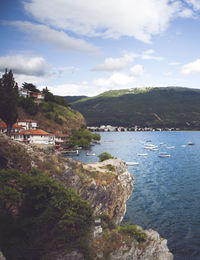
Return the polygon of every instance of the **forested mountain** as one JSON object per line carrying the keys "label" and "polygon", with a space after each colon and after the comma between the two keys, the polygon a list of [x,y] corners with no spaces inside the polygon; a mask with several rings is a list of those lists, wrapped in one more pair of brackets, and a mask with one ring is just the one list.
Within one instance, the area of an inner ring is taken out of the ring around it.
{"label": "forested mountain", "polygon": [[97,96],[89,98],[84,98],[73,103],[72,104],[73,108],[81,112],[84,116],[88,125],[92,126],[96,126],[108,124],[120,126],[132,126],[136,125],[142,127],[146,126],[157,127],[179,127],[185,129],[200,129],[200,90],[196,89],[176,87],[163,87],[161,88],[150,88],[136,89],[116,90],[105,92]]}

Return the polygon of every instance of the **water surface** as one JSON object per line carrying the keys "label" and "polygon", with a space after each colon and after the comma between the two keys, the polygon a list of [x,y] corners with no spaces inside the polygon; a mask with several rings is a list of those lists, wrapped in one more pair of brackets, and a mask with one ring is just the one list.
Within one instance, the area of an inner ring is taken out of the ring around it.
{"label": "water surface", "polygon": [[[135,176],[135,185],[133,193],[127,203],[127,211],[124,220],[139,225],[147,229],[151,228],[159,232],[161,236],[167,239],[169,248],[174,255],[176,260],[195,260],[200,259],[200,132],[183,132],[127,132],[101,133],[102,140],[100,145],[92,146],[89,151],[82,151],[78,157],[73,158],[85,162],[93,162],[98,161],[98,157],[94,156],[86,156],[86,152],[91,152],[97,155],[103,152],[108,152],[114,156],[122,159],[127,162],[139,162],[139,166],[128,166],[129,171]],[[158,145],[159,151],[148,151],[143,148],[150,144]],[[161,151],[171,155],[169,158],[161,158],[157,156]],[[138,153],[148,153],[147,157],[138,156]],[[194,142],[195,146],[189,146],[187,142]],[[172,146],[176,147],[173,149],[167,149]]]}

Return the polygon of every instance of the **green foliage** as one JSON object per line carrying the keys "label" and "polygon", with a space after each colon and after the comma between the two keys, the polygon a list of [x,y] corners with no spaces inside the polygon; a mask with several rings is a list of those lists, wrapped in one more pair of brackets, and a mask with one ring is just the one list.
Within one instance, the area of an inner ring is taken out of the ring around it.
{"label": "green foliage", "polygon": [[100,220],[101,218],[101,225],[103,228],[104,229],[108,229],[110,230],[117,229],[117,226],[114,222],[110,217],[109,215],[105,214],[101,214],[102,215],[99,215]]}
{"label": "green foliage", "polygon": [[36,87],[36,86],[31,83],[27,83],[25,81],[22,85],[22,87],[30,91],[35,93],[39,93],[40,92]]}
{"label": "green foliage", "polygon": [[55,251],[64,248],[69,250],[76,249],[86,251],[86,241],[88,241],[88,235],[92,219],[92,210],[88,203],[80,198],[74,191],[65,189],[64,185],[52,180],[48,176],[41,174],[38,170],[33,170],[31,175],[21,173],[15,170],[1,170],[0,174],[0,240],[1,248],[6,258],[19,260],[26,259],[34,260],[35,259],[41,259]]}
{"label": "green foliage", "polygon": [[34,102],[34,98],[30,97],[25,98],[23,97],[19,97],[19,106],[21,106],[25,111],[26,112],[31,115],[36,115],[39,109],[38,104]]}
{"label": "green foliage", "polygon": [[63,121],[59,116],[57,112],[54,119],[55,121],[55,122],[61,125],[62,125]]}
{"label": "green foliage", "polygon": [[99,157],[99,161],[101,162],[105,160],[111,159],[114,157],[112,155],[106,152],[101,153],[98,157]]}
{"label": "green foliage", "polygon": [[124,222],[120,227],[120,232],[123,233],[128,234],[132,236],[134,238],[139,242],[145,242],[147,239],[147,234],[142,230],[135,225],[131,225],[130,223],[126,222]]}
{"label": "green foliage", "polygon": [[11,129],[13,124],[17,121],[18,115],[17,109],[18,97],[18,87],[14,80],[13,74],[11,70],[8,73],[6,69],[5,73],[0,80],[0,118],[6,123],[7,127],[7,134],[10,134]]}
{"label": "green foliage", "polygon": [[94,133],[92,135],[92,139],[98,141],[102,140],[101,139],[101,138],[100,134]]}
{"label": "green foliage", "polygon": [[92,134],[89,130],[82,128],[78,130],[73,129],[72,134],[72,136],[70,140],[69,145],[72,147],[76,146],[80,146],[85,148],[89,146],[92,139]]}
{"label": "green foliage", "polygon": [[42,102],[43,103],[39,103],[41,104],[39,105],[42,112],[53,112],[54,111],[54,107],[52,103]]}
{"label": "green foliage", "polygon": [[200,129],[200,105],[199,107],[200,99],[200,94],[199,90],[183,88],[167,87],[169,88],[148,88],[141,90],[121,90],[106,92],[95,97],[81,100],[73,104],[73,108],[81,112],[85,118],[88,125],[97,126],[106,124],[128,126],[130,127],[135,125],[143,127],[147,126],[158,127],[170,127],[193,128]]}

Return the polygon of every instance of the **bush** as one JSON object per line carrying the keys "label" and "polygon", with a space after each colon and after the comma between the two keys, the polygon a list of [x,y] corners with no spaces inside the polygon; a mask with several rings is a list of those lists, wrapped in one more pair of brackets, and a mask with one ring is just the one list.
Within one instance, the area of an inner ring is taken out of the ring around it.
{"label": "bush", "polygon": [[95,140],[100,141],[101,139],[101,138],[100,134],[95,133],[93,134],[92,135],[92,139]]}
{"label": "bush", "polygon": [[147,239],[147,234],[142,230],[135,225],[131,225],[130,223],[126,222],[124,222],[120,227],[120,231],[121,233],[125,233],[130,235],[134,238],[139,242],[145,242]]}
{"label": "bush", "polygon": [[21,106],[25,111],[26,112],[30,114],[31,115],[36,115],[38,111],[38,103],[37,105],[34,101],[34,98],[30,97],[25,98],[23,97],[19,97],[19,106]]}
{"label": "bush", "polygon": [[63,124],[63,121],[59,116],[57,112],[54,119],[55,121],[55,122],[61,125]]}
{"label": "bush", "polygon": [[69,146],[73,147],[76,146],[80,146],[85,148],[89,147],[90,143],[92,140],[92,133],[88,130],[84,128],[82,128],[78,130],[73,129],[72,134],[72,136],[69,143]]}
{"label": "bush", "polygon": [[42,102],[41,104],[40,102],[40,107],[41,111],[46,112],[53,112],[54,111],[54,107],[52,103]]}
{"label": "bush", "polygon": [[102,161],[114,158],[115,157],[111,156],[112,155],[106,152],[103,153],[102,153],[97,157],[99,157],[99,161],[102,162]]}
{"label": "bush", "polygon": [[31,174],[23,174],[15,170],[0,170],[0,242],[3,253],[7,259],[15,259],[17,260],[28,259],[32,260],[37,259],[48,259],[48,255],[57,250],[68,250],[77,249],[80,251],[87,252],[88,236],[92,220],[92,211],[88,202],[80,198],[75,191],[67,190],[64,185],[53,180],[47,176],[34,169]]}

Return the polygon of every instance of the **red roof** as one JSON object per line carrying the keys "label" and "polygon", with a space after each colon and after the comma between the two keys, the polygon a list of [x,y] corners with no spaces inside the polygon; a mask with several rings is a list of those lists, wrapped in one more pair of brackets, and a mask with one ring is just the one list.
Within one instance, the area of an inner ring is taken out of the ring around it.
{"label": "red roof", "polygon": [[[1,121],[0,124],[0,129],[2,129],[3,127],[3,129],[8,127],[6,126],[5,122]],[[23,127],[19,126],[21,125],[15,124],[12,126],[12,129],[16,129],[16,128],[20,129]]]}
{"label": "red roof", "polygon": [[47,132],[43,130],[39,129],[30,129],[28,130],[19,132],[19,134],[28,135],[52,135]]}

